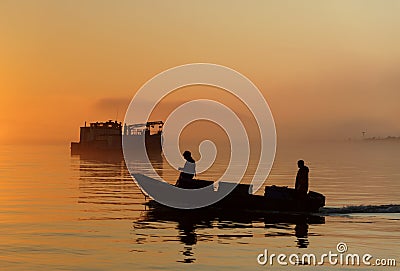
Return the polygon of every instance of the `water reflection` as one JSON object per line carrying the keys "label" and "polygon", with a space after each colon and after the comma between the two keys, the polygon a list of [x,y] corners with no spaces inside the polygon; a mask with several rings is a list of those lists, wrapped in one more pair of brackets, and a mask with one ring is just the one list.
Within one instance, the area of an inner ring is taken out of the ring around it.
{"label": "water reflection", "polygon": [[[134,228],[143,230],[148,229],[152,229],[159,223],[176,223],[177,236],[179,241],[184,245],[182,252],[183,260],[177,262],[192,263],[196,260],[193,247],[199,242],[212,242],[216,239],[226,240],[224,241],[241,240],[242,244],[246,242],[245,238],[260,238],[259,234],[257,236],[250,230],[262,227],[264,233],[261,238],[273,238],[284,236],[296,236],[296,246],[299,248],[307,248],[309,245],[309,224],[325,224],[325,218],[322,216],[305,214],[279,213],[274,212],[268,213],[243,212],[233,211],[225,211],[213,209],[199,210],[180,210],[167,208],[160,206],[156,207],[152,206],[144,212],[142,218],[134,223]],[[213,229],[205,234],[203,232],[208,229]],[[224,230],[222,235],[219,230]]]}
{"label": "water reflection", "polygon": [[308,224],[306,223],[297,223],[295,227],[295,235],[297,238],[297,246],[300,248],[307,248],[309,244],[308,237]]}
{"label": "water reflection", "polygon": [[[77,159],[76,168],[78,172],[79,186],[79,191],[78,202],[83,210],[80,220],[93,220],[134,219],[137,217],[132,211],[137,212],[143,209],[144,196],[133,181],[127,169],[122,155],[112,154],[85,153],[80,155],[74,155],[72,159]],[[158,174],[162,175],[163,161],[161,155],[151,157],[151,163]]]}
{"label": "water reflection", "polygon": [[[119,164],[123,163],[125,165],[124,158],[122,154],[113,152],[106,153],[102,152],[86,152],[81,154],[75,154],[71,155],[71,157],[78,159],[84,164],[88,162],[101,165],[102,164],[107,164],[112,165]],[[149,159],[153,167],[157,172],[162,174],[163,164],[163,158],[161,154],[148,153]],[[138,165],[144,163],[144,161],[136,161]],[[125,168],[126,170],[126,165]]]}

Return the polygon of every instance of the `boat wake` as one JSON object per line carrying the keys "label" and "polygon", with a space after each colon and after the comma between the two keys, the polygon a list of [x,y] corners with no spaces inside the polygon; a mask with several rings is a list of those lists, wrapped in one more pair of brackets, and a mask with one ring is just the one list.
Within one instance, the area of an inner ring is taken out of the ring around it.
{"label": "boat wake", "polygon": [[365,205],[353,206],[337,207],[339,208],[331,207],[325,207],[320,209],[321,214],[342,214],[363,213],[400,213],[400,205],[397,205],[391,204],[389,205]]}

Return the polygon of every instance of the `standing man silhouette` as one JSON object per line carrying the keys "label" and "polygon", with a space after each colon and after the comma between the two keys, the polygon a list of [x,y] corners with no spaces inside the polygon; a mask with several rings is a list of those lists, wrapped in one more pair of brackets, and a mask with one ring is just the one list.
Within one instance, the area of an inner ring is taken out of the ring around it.
{"label": "standing man silhouette", "polygon": [[299,169],[296,176],[295,189],[299,198],[304,198],[307,196],[309,183],[308,172],[309,174],[309,168],[306,166],[305,165],[303,160],[299,160],[297,163]]}
{"label": "standing man silhouette", "polygon": [[196,167],[195,160],[192,158],[191,153],[190,151],[185,151],[183,154],[183,156],[186,161],[184,167],[177,168],[181,171],[180,176],[180,178],[187,179],[193,179],[196,173]]}

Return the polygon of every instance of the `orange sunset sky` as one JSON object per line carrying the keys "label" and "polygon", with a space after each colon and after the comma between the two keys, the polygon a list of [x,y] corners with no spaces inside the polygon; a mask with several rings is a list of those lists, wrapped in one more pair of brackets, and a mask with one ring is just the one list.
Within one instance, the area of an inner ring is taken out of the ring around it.
{"label": "orange sunset sky", "polygon": [[[270,106],[276,122],[278,138],[331,139],[361,138],[361,132],[366,130],[368,136],[400,136],[400,1],[6,1],[0,2],[0,103],[1,116],[0,143],[65,143],[78,139],[79,127],[86,121],[100,121],[117,118],[122,122],[127,104],[141,85],[161,71],[179,65],[196,62],[210,62],[230,67],[245,75],[259,87]],[[165,118],[169,109],[183,101],[198,97],[219,98],[222,94],[210,88],[196,89],[187,88],[168,98],[155,117]],[[240,112],[241,108],[231,101],[231,106]]]}

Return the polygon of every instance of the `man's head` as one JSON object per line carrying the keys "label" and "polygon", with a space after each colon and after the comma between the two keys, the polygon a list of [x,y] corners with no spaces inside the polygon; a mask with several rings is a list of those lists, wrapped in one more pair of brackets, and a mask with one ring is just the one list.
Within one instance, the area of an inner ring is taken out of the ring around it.
{"label": "man's head", "polygon": [[187,159],[191,157],[191,152],[189,151],[184,151],[183,156],[186,160]]}
{"label": "man's head", "polygon": [[305,167],[304,166],[304,161],[302,160],[298,160],[297,164],[299,168]]}

